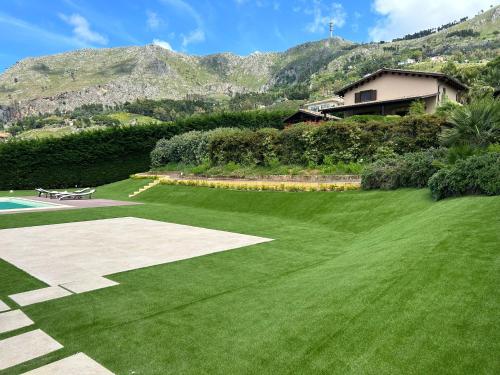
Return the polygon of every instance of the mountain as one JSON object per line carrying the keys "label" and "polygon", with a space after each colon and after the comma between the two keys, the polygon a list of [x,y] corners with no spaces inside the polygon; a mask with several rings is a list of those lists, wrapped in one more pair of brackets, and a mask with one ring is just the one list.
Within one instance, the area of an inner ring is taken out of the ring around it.
{"label": "mountain", "polygon": [[192,96],[205,96],[218,97],[250,92],[266,92],[275,88],[299,84],[308,84],[314,98],[329,95],[334,90],[380,67],[410,63],[404,68],[413,68],[413,60],[426,61],[439,55],[440,59],[462,59],[477,61],[494,58],[500,51],[500,5],[473,18],[424,36],[391,42],[359,44],[336,38],[303,44],[280,53],[256,53],[243,57],[228,53],[215,54],[206,56],[193,56],[164,49],[153,45],[104,49],[88,49],[42,57],[24,59],[0,74],[0,120],[7,120],[33,114],[71,110],[84,104],[97,103],[112,105],[141,98],[158,99],[181,99]]}

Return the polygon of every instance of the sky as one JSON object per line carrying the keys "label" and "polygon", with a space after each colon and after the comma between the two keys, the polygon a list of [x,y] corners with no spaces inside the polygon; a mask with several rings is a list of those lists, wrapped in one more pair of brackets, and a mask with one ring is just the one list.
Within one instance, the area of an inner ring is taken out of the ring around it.
{"label": "sky", "polygon": [[282,51],[304,42],[328,38],[330,20],[334,21],[334,35],[356,42],[387,40],[424,29],[437,26],[465,16],[472,17],[481,10],[487,10],[492,5],[500,4],[499,0],[264,0],[28,0],[0,0],[0,73],[22,58],[51,54],[84,48],[105,48],[123,46],[155,44],[178,52],[200,55],[222,52],[231,52],[241,55],[247,55],[254,52]]}

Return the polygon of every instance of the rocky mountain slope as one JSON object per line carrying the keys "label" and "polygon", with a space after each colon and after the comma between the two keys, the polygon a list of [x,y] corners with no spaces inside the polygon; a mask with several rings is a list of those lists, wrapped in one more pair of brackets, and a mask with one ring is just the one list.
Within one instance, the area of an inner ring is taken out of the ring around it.
{"label": "rocky mountain slope", "polygon": [[[195,95],[210,96],[230,96],[236,93],[253,92],[264,92],[274,88],[301,83],[309,84],[316,96],[329,95],[332,90],[383,65],[393,65],[412,57],[421,60],[437,56],[454,57],[458,55],[475,61],[492,58],[500,52],[500,5],[457,25],[421,38],[383,43],[356,44],[339,38],[303,44],[280,53],[256,53],[243,57],[228,53],[200,56],[192,56],[167,50],[153,45],[104,49],[87,49],[66,53],[22,60],[0,75],[0,120],[8,120],[31,114],[70,110],[84,104],[97,103],[112,105],[141,98],[158,99],[180,99]],[[450,36],[449,34],[460,30],[472,30],[472,36]]]}

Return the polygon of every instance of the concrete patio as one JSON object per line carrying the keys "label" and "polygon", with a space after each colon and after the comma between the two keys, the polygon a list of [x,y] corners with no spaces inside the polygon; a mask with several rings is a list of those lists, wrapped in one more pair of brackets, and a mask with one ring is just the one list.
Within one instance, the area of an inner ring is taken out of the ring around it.
{"label": "concrete patio", "polygon": [[228,232],[131,217],[118,218],[0,230],[0,258],[1,258],[47,284],[49,287],[11,295],[10,298],[23,306],[69,295],[116,285],[117,283],[102,277],[111,274],[190,258],[270,241],[271,239]]}

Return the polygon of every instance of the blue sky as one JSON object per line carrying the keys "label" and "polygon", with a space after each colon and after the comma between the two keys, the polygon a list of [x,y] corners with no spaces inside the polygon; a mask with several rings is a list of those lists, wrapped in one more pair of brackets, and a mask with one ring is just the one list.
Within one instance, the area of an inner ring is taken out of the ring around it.
{"label": "blue sky", "polygon": [[242,55],[246,55],[255,51],[281,51],[303,42],[321,39],[328,36],[328,24],[331,18],[335,24],[335,35],[354,41],[386,40],[425,28],[436,26],[464,16],[471,16],[493,4],[498,4],[499,0],[346,0],[213,0],[145,0],[141,1],[111,0],[2,0],[0,10],[0,72],[24,57],[44,55],[89,47],[101,48],[155,43],[177,51],[192,54],[207,54],[227,51]]}

